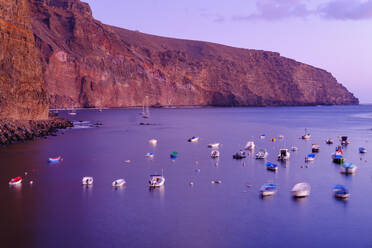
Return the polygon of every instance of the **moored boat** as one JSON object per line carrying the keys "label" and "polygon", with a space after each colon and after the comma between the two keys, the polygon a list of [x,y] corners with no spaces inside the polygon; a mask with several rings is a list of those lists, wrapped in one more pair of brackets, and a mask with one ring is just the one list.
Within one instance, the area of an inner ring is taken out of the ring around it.
{"label": "moored boat", "polygon": [[334,185],[333,187],[334,195],[336,198],[345,199],[349,197],[350,195],[347,189],[342,185]]}
{"label": "moored boat", "polygon": [[82,180],[82,184],[85,185],[92,185],[93,183],[93,177],[83,177]]}
{"label": "moored boat", "polygon": [[149,142],[149,144],[154,145],[154,146],[158,144],[156,143],[159,142],[155,139],[150,139]]}
{"label": "moored boat", "polygon": [[349,141],[348,139],[348,136],[342,136],[340,137],[341,145],[345,146],[351,143]]}
{"label": "moored boat", "polygon": [[112,186],[115,187],[120,187],[125,185],[126,183],[127,182],[123,179],[116,179],[118,180],[114,180],[112,183]]}
{"label": "moored boat", "polygon": [[315,160],[315,154],[313,153],[309,154],[305,157],[305,162],[310,162]]}
{"label": "moored boat", "polygon": [[292,192],[292,196],[296,198],[306,197],[310,195],[311,188],[310,184],[309,184],[305,182],[301,182],[294,185],[291,192]]}
{"label": "moored boat", "polygon": [[298,148],[294,146],[292,146],[291,149],[293,151],[298,151]]}
{"label": "moored boat", "polygon": [[160,187],[164,185],[165,181],[165,179],[163,175],[150,175],[149,184],[150,187]]}
{"label": "moored boat", "polygon": [[215,150],[211,151],[210,157],[213,158],[218,158],[220,156],[220,152],[218,150]]}
{"label": "moored boat", "polygon": [[246,158],[246,153],[244,151],[240,150],[240,151],[234,154],[233,157],[235,159],[241,159]]}
{"label": "moored boat", "polygon": [[190,138],[189,137],[188,142],[198,142],[199,138],[200,137],[196,137],[194,136]]}
{"label": "moored boat", "polygon": [[278,170],[278,165],[275,164],[270,162],[268,162],[264,165],[266,165],[267,170],[276,171]]}
{"label": "moored boat", "polygon": [[56,163],[61,161],[62,160],[61,156],[57,156],[59,157],[49,158],[48,161],[50,163]]}
{"label": "moored boat", "polygon": [[260,137],[260,139],[265,139],[266,137],[266,135],[265,134],[261,134]]}
{"label": "moored boat", "polygon": [[252,141],[248,141],[245,147],[246,150],[254,150],[255,146],[255,143]]}
{"label": "moored boat", "polygon": [[16,185],[21,184],[23,179],[21,179],[23,178],[19,176],[14,178],[13,178],[9,181],[9,185]]}
{"label": "moored boat", "polygon": [[344,159],[342,155],[340,154],[334,153],[336,154],[332,154],[332,158],[333,162],[337,164],[341,164],[344,163]]}
{"label": "moored boat", "polygon": [[332,139],[330,138],[329,138],[324,142],[327,144],[333,144],[334,143]]}
{"label": "moored boat", "polygon": [[256,154],[256,159],[263,159],[267,158],[268,154],[268,152],[264,149],[260,149]]}
{"label": "moored boat", "polygon": [[344,163],[343,165],[342,163],[341,169],[341,173],[346,174],[354,174],[356,172],[357,166],[355,164],[351,163]]}
{"label": "moored boat", "polygon": [[150,158],[150,159],[154,157],[154,153],[152,152],[148,152],[150,153],[146,153],[145,156],[146,158]]}
{"label": "moored boat", "polygon": [[312,144],[312,152],[315,153],[319,152],[320,148],[321,147],[317,144]]}
{"label": "moored boat", "polygon": [[277,190],[277,185],[273,183],[266,183],[261,186],[260,191],[261,196],[271,196],[275,194]]}
{"label": "moored boat", "polygon": [[280,151],[278,155],[278,160],[281,161],[288,160],[290,158],[290,154],[288,150],[289,149],[280,149]]}
{"label": "moored boat", "polygon": [[208,146],[209,148],[218,149],[220,145],[220,143],[210,143],[212,144],[208,144]]}
{"label": "moored boat", "polygon": [[362,147],[359,147],[359,153],[366,153],[367,152],[366,148]]}
{"label": "moored boat", "polygon": [[309,133],[308,132],[306,128],[305,130],[305,134],[300,137],[303,139],[310,139],[311,138],[311,134]]}
{"label": "moored boat", "polygon": [[171,160],[172,159],[176,159],[178,156],[178,152],[172,152],[170,155]]}

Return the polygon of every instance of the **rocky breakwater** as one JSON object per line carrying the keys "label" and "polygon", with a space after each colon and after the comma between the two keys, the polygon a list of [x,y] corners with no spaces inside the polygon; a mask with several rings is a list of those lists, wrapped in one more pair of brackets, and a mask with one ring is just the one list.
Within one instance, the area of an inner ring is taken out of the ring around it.
{"label": "rocky breakwater", "polygon": [[5,145],[10,144],[16,142],[20,142],[28,140],[32,140],[38,137],[44,137],[50,135],[56,135],[58,129],[63,129],[73,126],[71,122],[65,119],[56,117],[52,117],[47,120],[24,121],[22,120],[0,120],[0,144]]}
{"label": "rocky breakwater", "polygon": [[206,42],[166,38],[106,25],[93,18],[89,5],[78,0],[30,0],[32,25],[36,40],[36,44],[42,55],[45,80],[46,80],[51,108],[68,107],[118,107],[141,106],[148,95],[149,104],[157,106],[204,105],[237,106],[272,106],[285,105],[358,104],[358,100],[327,71],[282,56],[274,52],[237,48]]}

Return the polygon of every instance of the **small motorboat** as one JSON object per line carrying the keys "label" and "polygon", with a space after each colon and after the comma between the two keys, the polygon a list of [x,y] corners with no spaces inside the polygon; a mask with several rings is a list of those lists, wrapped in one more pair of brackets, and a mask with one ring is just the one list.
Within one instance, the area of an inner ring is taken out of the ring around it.
{"label": "small motorboat", "polygon": [[309,154],[305,157],[305,162],[310,162],[315,160],[315,154],[313,153]]}
{"label": "small motorboat", "polygon": [[256,154],[256,159],[263,159],[267,158],[268,154],[268,152],[264,149],[260,149]]}
{"label": "small motorboat", "polygon": [[150,144],[154,146],[156,146],[158,141],[155,139],[150,139],[149,141],[149,145]]}
{"label": "small motorboat", "polygon": [[341,173],[346,174],[354,174],[356,172],[357,166],[355,164],[351,163],[344,163],[343,165],[342,163],[341,172]]}
{"label": "small motorboat", "polygon": [[342,185],[334,185],[333,187],[334,195],[336,198],[345,199],[349,197],[350,195],[347,189]]}
{"label": "small motorboat", "polygon": [[330,138],[329,138],[324,142],[327,144],[333,144],[334,143],[332,139]]}
{"label": "small motorboat", "polygon": [[289,149],[280,149],[280,151],[278,155],[278,160],[281,161],[288,160],[290,158],[290,154],[288,150]]}
{"label": "small motorboat", "polygon": [[218,149],[220,145],[220,143],[210,143],[212,144],[208,144],[208,146],[209,148]]}
{"label": "small motorboat", "polygon": [[320,148],[321,147],[317,144],[312,144],[312,152],[315,153],[319,152]]}
{"label": "small motorboat", "polygon": [[149,184],[150,187],[160,187],[164,185],[165,181],[165,179],[163,175],[150,175]]}
{"label": "small motorboat", "polygon": [[292,189],[292,196],[296,198],[306,197],[310,195],[311,188],[310,184],[309,184],[305,182],[303,182],[295,184],[293,188]]}
{"label": "small motorboat", "polygon": [[82,184],[85,185],[92,185],[93,183],[93,177],[83,177],[82,180]]}
{"label": "small motorboat", "polygon": [[254,150],[255,146],[255,143],[252,141],[248,141],[245,147],[246,150]]}
{"label": "small motorboat", "polygon": [[178,156],[178,152],[172,152],[170,155],[171,160],[172,159],[176,159]]}
{"label": "small motorboat", "polygon": [[210,156],[212,158],[218,158],[220,156],[220,152],[217,150],[212,150]]}
{"label": "small motorboat", "polygon": [[332,154],[332,159],[334,163],[339,164],[343,164],[344,162],[344,160],[343,155],[340,154],[336,152],[337,153]]}
{"label": "small motorboat", "polygon": [[188,142],[198,142],[199,138],[200,137],[196,137],[194,136],[190,138],[189,137]]}
{"label": "small motorboat", "polygon": [[362,147],[359,147],[359,153],[366,153],[367,152],[366,148]]}
{"label": "small motorboat", "polygon": [[275,164],[270,162],[268,162],[264,165],[266,165],[267,170],[276,171],[278,170],[278,165]]}
{"label": "small motorboat", "polygon": [[265,134],[261,134],[260,137],[260,139],[265,139],[266,137],[266,135]]}
{"label": "small motorboat", "polygon": [[53,158],[49,158],[48,161],[50,163],[56,163],[61,161],[62,160],[61,156],[60,156]]}
{"label": "small motorboat", "polygon": [[9,185],[17,185],[22,183],[22,177],[18,176],[18,177],[13,178],[9,181]]}
{"label": "small motorboat", "polygon": [[340,141],[341,141],[341,145],[345,146],[349,144],[350,142],[348,140],[348,136],[341,136]]}
{"label": "small motorboat", "polygon": [[127,182],[123,179],[116,179],[118,180],[114,180],[112,183],[112,186],[115,187],[120,187],[125,185],[126,183]]}
{"label": "small motorboat", "polygon": [[277,137],[280,139],[283,139],[284,137],[285,136],[281,134]]}
{"label": "small motorboat", "polygon": [[311,134],[309,133],[308,132],[306,128],[305,130],[305,134],[300,137],[303,139],[310,139],[311,138]]}
{"label": "small motorboat", "polygon": [[245,151],[240,150],[240,151],[234,154],[233,157],[235,159],[242,159],[247,157],[245,156],[247,156]]}
{"label": "small motorboat", "polygon": [[148,152],[150,153],[146,153],[145,156],[146,158],[150,158],[150,159],[154,158],[154,153],[152,152]]}
{"label": "small motorboat", "polygon": [[260,191],[261,196],[270,196],[274,195],[277,191],[277,185],[272,183],[266,183],[261,186]]}
{"label": "small motorboat", "polygon": [[211,183],[214,184],[220,184],[223,182],[220,180],[212,180]]}
{"label": "small motorboat", "polygon": [[298,151],[298,148],[294,146],[292,146],[291,149],[293,151]]}

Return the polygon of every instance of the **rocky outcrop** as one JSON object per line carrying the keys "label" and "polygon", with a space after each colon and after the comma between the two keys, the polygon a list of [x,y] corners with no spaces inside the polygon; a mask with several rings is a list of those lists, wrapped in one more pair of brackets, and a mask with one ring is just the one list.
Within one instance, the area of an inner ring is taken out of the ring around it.
{"label": "rocky outcrop", "polygon": [[165,38],[105,25],[93,18],[90,7],[79,0],[30,0],[32,24],[37,46],[42,54],[46,82],[50,97],[51,107],[122,107],[142,105],[145,96],[149,96],[150,104],[159,106],[176,105],[207,105],[240,106],[345,104],[358,104],[358,100],[329,73],[323,70],[283,57],[279,53],[236,48],[205,42]]}
{"label": "rocky outcrop", "polygon": [[42,74],[42,66],[39,51],[35,46],[35,41],[30,22],[30,14],[27,0],[0,0],[0,119],[7,118],[21,120],[40,120],[48,118],[48,99]]}
{"label": "rocky outcrop", "polygon": [[53,117],[47,120],[26,121],[18,120],[0,120],[0,145],[6,145],[17,142],[20,142],[28,140],[33,140],[34,138],[47,136],[50,135],[56,135],[57,129],[64,129],[68,127],[72,127],[73,125],[71,122],[65,119],[56,117]]}

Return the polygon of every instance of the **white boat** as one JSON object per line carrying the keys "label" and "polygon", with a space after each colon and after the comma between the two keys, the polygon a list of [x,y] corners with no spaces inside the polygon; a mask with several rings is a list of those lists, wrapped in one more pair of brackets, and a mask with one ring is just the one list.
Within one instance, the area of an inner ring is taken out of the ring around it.
{"label": "white boat", "polygon": [[261,196],[271,196],[275,194],[277,190],[277,188],[276,184],[270,183],[265,183],[265,184],[261,186],[260,191]]}
{"label": "white boat", "polygon": [[292,189],[292,196],[298,198],[302,197],[306,197],[310,195],[311,188],[310,184],[309,184],[305,182],[303,182],[295,184],[293,188]]}
{"label": "white boat", "polygon": [[359,153],[366,153],[367,151],[367,149],[363,147],[359,147]]}
{"label": "white boat", "polygon": [[347,189],[342,185],[336,185],[334,186],[333,187],[334,195],[336,198],[343,199],[347,199],[350,195]]}
{"label": "white boat", "polygon": [[198,142],[199,138],[200,137],[196,137],[194,136],[190,138],[189,137],[188,142]]}
{"label": "white boat", "polygon": [[254,142],[252,141],[248,141],[245,147],[246,150],[254,150],[255,146]]}
{"label": "white boat", "polygon": [[265,139],[266,137],[266,135],[265,134],[261,134],[260,137],[260,139]]}
{"label": "white boat", "polygon": [[93,177],[83,177],[82,180],[82,184],[85,185],[92,185],[93,183]]}
{"label": "white boat", "polygon": [[218,158],[220,156],[220,152],[218,150],[215,150],[211,151],[210,157],[213,158]]}
{"label": "white boat", "polygon": [[317,144],[312,144],[312,151],[313,153],[318,152],[319,152],[320,148],[321,147]]}
{"label": "white boat", "polygon": [[281,134],[277,137],[280,139],[283,139],[284,137],[285,136]]}
{"label": "white boat", "polygon": [[241,159],[246,158],[247,155],[246,154],[244,151],[241,150],[237,152],[233,155],[233,158],[238,160]]}
{"label": "white boat", "polygon": [[290,154],[288,150],[289,149],[280,149],[280,151],[278,155],[278,160],[282,161],[284,160],[288,160],[290,158]]}
{"label": "white boat", "polygon": [[150,153],[146,153],[145,156],[147,158],[153,158],[154,157],[154,153],[152,152],[148,152]]}
{"label": "white boat", "polygon": [[294,146],[292,146],[291,149],[293,151],[298,151],[298,148]]}
{"label": "white boat", "polygon": [[343,163],[341,167],[341,173],[346,174],[355,174],[356,172],[357,166],[355,164],[351,163]]}
{"label": "white boat", "polygon": [[165,182],[165,178],[161,175],[150,175],[149,184],[150,187],[159,187],[163,186]]}
{"label": "white boat", "polygon": [[256,159],[263,159],[267,158],[268,154],[268,152],[266,150],[262,149],[260,149],[256,154]]}
{"label": "white boat", "polygon": [[349,144],[350,142],[348,140],[348,136],[342,136],[340,137],[341,145],[345,146]]}
{"label": "white boat", "polygon": [[300,137],[303,139],[310,139],[311,138],[311,134],[307,132],[307,129],[305,129],[305,134]]}
{"label": "white boat", "polygon": [[207,147],[211,148],[218,149],[220,145],[220,143],[212,143],[207,145],[209,146]]}
{"label": "white boat", "polygon": [[77,113],[75,109],[73,107],[72,109],[71,107],[70,112],[68,112],[68,115],[74,116],[78,114]]}
{"label": "white boat", "polygon": [[149,142],[149,144],[154,145],[154,146],[158,144],[156,143],[159,142],[155,139],[150,139]]}
{"label": "white boat", "polygon": [[305,157],[305,162],[310,162],[315,160],[315,154],[313,153],[309,154]]}
{"label": "white boat", "polygon": [[334,143],[332,139],[330,138],[329,138],[324,142],[327,144],[333,144]]}
{"label": "white boat", "polygon": [[112,185],[114,187],[120,187],[126,184],[126,181],[123,179],[118,179],[114,181],[113,180]]}
{"label": "white boat", "polygon": [[21,184],[23,179],[21,179],[23,178],[19,176],[14,178],[13,178],[9,181],[9,185],[14,186],[12,185],[17,185]]}

